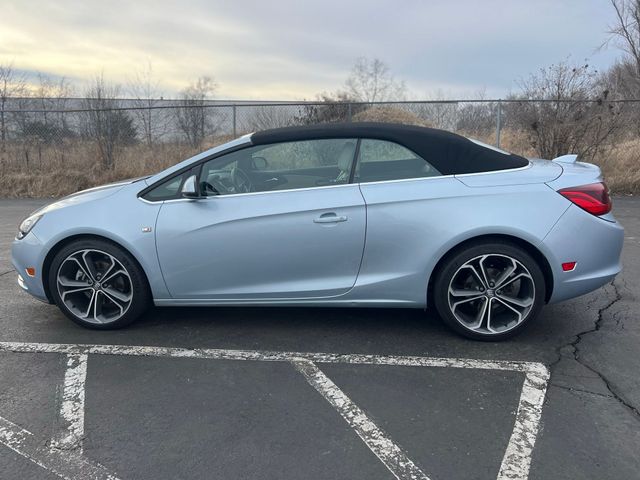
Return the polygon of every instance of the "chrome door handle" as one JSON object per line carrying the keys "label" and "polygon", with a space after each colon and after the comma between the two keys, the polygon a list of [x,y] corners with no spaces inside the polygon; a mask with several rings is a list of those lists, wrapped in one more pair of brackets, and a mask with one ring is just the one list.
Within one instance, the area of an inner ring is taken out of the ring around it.
{"label": "chrome door handle", "polygon": [[329,214],[324,214],[314,219],[314,223],[321,223],[319,224],[328,223],[335,223],[344,222],[348,220],[348,216],[337,216],[336,214],[332,213],[327,213]]}

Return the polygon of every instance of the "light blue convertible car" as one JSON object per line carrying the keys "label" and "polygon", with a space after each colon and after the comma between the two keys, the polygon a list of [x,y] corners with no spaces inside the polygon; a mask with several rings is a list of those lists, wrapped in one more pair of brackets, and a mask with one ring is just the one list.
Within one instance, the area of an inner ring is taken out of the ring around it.
{"label": "light blue convertible car", "polygon": [[35,297],[58,306],[70,319],[83,326],[104,329],[124,326],[140,316],[149,305],[299,305],[314,306],[435,308],[443,320],[458,332],[474,339],[500,340],[514,334],[536,317],[545,303],[561,301],[587,293],[612,280],[619,271],[624,231],[611,214],[611,203],[599,169],[568,155],[552,160],[529,160],[455,134],[421,127],[370,123],[350,123],[270,130],[247,135],[204,152],[152,176],[91,189],[63,198],[33,213],[21,225],[11,251],[20,286]]}

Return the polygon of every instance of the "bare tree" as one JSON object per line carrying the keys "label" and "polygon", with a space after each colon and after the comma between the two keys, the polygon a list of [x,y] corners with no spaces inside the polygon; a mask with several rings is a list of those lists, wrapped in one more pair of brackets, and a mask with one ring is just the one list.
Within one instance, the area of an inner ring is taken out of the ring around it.
{"label": "bare tree", "polygon": [[207,131],[212,131],[216,128],[212,123],[211,119],[212,115],[209,108],[205,108],[207,101],[211,99],[217,87],[217,85],[211,77],[205,76],[200,78],[182,91],[181,98],[179,103],[180,107],[175,109],[176,119],[178,128],[186,141],[191,147],[198,148],[205,138]]}
{"label": "bare tree", "polygon": [[627,54],[635,69],[636,77],[640,77],[640,0],[610,0],[616,16],[615,24],[611,25],[609,29],[610,39],[616,41]]}
{"label": "bare tree", "polygon": [[292,114],[288,105],[281,105],[274,104],[248,107],[237,107],[238,109],[243,108],[248,109],[251,113],[251,117],[247,123],[247,125],[250,131],[256,131],[289,126],[295,123],[295,114]]}
{"label": "bare tree", "polygon": [[95,143],[103,168],[109,170],[114,168],[116,158],[123,146],[135,142],[136,138],[136,131],[131,118],[125,111],[120,109],[120,103],[118,98],[120,90],[120,86],[110,84],[105,81],[102,75],[96,77],[86,92],[83,106],[87,109],[85,124],[85,136]]}
{"label": "bare tree", "polygon": [[34,149],[41,166],[45,147],[52,147],[50,151],[63,162],[67,152],[63,142],[74,135],[68,122],[68,115],[64,113],[73,89],[65,77],[55,80],[45,74],[38,74],[38,83],[31,88],[28,96],[17,100],[19,108],[23,110],[36,110],[32,112],[17,112],[13,114],[22,146],[25,163],[29,165]]}
{"label": "bare tree", "polygon": [[7,123],[7,117],[6,112],[8,104],[11,98],[21,96],[25,94],[26,83],[24,75],[17,73],[11,62],[6,64],[0,64],[0,168],[6,163],[6,142],[8,134]]}
{"label": "bare tree", "polygon": [[522,93],[511,98],[534,101],[510,103],[506,105],[507,121],[526,133],[530,143],[542,158],[551,158],[568,153],[575,153],[584,158],[593,158],[620,126],[620,112],[617,105],[607,100],[610,92],[600,90],[597,73],[587,65],[571,66],[565,61],[543,69],[521,82]]}
{"label": "bare tree", "polygon": [[[640,0],[609,0],[615,13],[615,22],[609,26],[609,37],[605,44],[613,42],[625,52],[625,57],[602,75],[601,80],[604,86],[611,91],[612,95],[619,99],[635,99],[640,98]],[[640,130],[640,104],[625,104],[624,115],[625,121],[636,136]]]}
{"label": "bare tree", "polygon": [[39,73],[37,86],[33,91],[33,97],[38,100],[39,108],[43,110],[58,110],[66,108],[69,99],[74,93],[74,89],[66,77],[62,77],[56,80],[46,74]]}
{"label": "bare tree", "polygon": [[430,125],[434,127],[449,130],[455,130],[458,110],[458,104],[450,100],[451,96],[439,89],[434,92],[426,95],[427,99],[433,101],[433,103],[420,103],[403,105],[403,108],[411,112]]}
{"label": "bare tree", "polygon": [[162,96],[159,87],[159,81],[154,78],[151,64],[148,62],[144,68],[135,73],[134,77],[129,82],[128,89],[133,99],[133,104],[136,110],[133,110],[135,116],[142,129],[142,133],[144,140],[148,147],[152,147],[156,139],[163,134],[163,122],[157,116],[157,111],[153,108],[158,105]]}
{"label": "bare tree", "polygon": [[456,118],[456,130],[471,135],[483,138],[485,139],[495,131],[498,105],[494,102],[490,102],[486,101],[487,97],[485,89],[479,89],[473,96],[473,100],[481,100],[481,102],[462,102],[457,105]]}
{"label": "bare tree", "polygon": [[386,101],[403,100],[406,92],[404,82],[398,81],[391,75],[389,67],[383,62],[377,58],[371,59],[360,57],[356,61],[350,73],[345,82],[344,89],[339,89],[333,92],[322,92],[316,96],[318,103],[309,103],[302,106],[294,119],[294,123],[311,124],[342,121],[350,121],[354,116],[370,107],[367,103]]}
{"label": "bare tree", "polygon": [[317,103],[309,103],[302,105],[299,109],[298,113],[294,118],[294,123],[308,125],[322,123],[350,121],[354,115],[366,109],[368,106],[355,103],[359,101],[352,97],[346,92],[338,90],[334,93],[328,93],[324,92],[316,96]]}
{"label": "bare tree", "polygon": [[346,92],[349,97],[361,102],[370,102],[400,100],[404,98],[406,91],[406,87],[404,82],[395,80],[388,66],[382,61],[376,58],[370,59],[363,57],[359,57],[354,65],[349,76],[345,82]]}
{"label": "bare tree", "polygon": [[68,107],[70,99],[74,92],[73,88],[69,82],[65,77],[55,80],[48,76],[43,74],[38,74],[38,86],[33,92],[33,102],[36,109],[41,110],[38,121],[48,130],[56,131],[58,135],[62,137],[70,132],[70,127],[64,112]]}
{"label": "bare tree", "polygon": [[620,99],[634,99],[640,97],[640,77],[637,76],[635,66],[631,61],[626,60],[615,63],[607,70],[602,73],[599,79],[603,89],[608,89],[615,98]]}

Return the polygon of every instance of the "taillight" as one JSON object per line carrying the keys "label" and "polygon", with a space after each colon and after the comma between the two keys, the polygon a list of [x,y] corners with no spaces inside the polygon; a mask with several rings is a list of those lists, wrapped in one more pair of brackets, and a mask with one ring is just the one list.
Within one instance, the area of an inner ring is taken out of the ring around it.
{"label": "taillight", "polygon": [[602,182],[561,189],[558,192],[573,203],[588,212],[594,215],[603,215],[611,211],[612,205],[607,186]]}

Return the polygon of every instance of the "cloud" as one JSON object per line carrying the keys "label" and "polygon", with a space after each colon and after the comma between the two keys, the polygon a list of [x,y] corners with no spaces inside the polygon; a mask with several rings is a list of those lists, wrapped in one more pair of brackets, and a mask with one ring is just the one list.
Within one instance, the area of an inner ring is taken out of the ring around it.
{"label": "cloud", "polygon": [[606,2],[579,0],[539,0],[535,2],[507,0],[458,0],[454,2],[442,0],[325,1],[225,1],[221,0],[171,1],[83,1],[5,0],[0,25],[0,59],[12,59],[18,69],[43,71],[86,81],[102,71],[108,80],[123,83],[138,69],[150,62],[166,96],[172,96],[198,76],[209,75],[218,79],[220,98],[311,99],[317,92],[339,88],[357,56],[379,57],[421,97],[436,90],[470,94],[484,87],[492,95],[505,95],[514,85],[515,80],[538,68],[571,56],[578,61],[591,56],[597,66],[612,64],[618,54],[613,50],[594,52],[602,42],[611,13]]}

